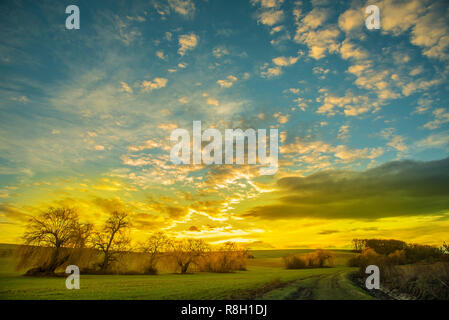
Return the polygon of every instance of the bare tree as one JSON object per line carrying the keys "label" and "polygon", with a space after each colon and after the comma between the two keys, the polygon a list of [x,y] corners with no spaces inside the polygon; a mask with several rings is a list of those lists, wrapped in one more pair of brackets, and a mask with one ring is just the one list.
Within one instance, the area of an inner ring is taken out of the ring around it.
{"label": "bare tree", "polygon": [[75,241],[75,247],[78,248],[86,248],[91,241],[92,240],[93,230],[93,224],[87,223],[80,223],[75,230],[75,235],[74,233]]}
{"label": "bare tree", "polygon": [[156,232],[158,233],[153,233],[141,247],[141,251],[148,255],[149,259],[147,266],[145,268],[145,273],[153,274],[157,274],[157,262],[160,255],[168,246],[170,241],[168,237],[162,232]]}
{"label": "bare tree", "polygon": [[31,218],[26,228],[26,231],[23,237],[26,245],[49,247],[52,248],[52,252],[48,260],[43,263],[35,272],[46,273],[52,273],[69,259],[70,253],[62,248],[73,247],[76,243],[76,233],[80,226],[77,213],[72,208],[52,208],[52,207],[38,216]]}
{"label": "bare tree", "polygon": [[125,252],[129,247],[130,241],[125,232],[130,226],[128,213],[119,211],[113,211],[100,232],[94,232],[93,239],[94,246],[102,251],[103,255],[103,260],[99,265],[101,271],[106,272],[109,268],[112,262],[117,261],[119,255]]}
{"label": "bare tree", "polygon": [[189,267],[192,263],[196,263],[197,259],[205,254],[209,249],[208,244],[202,240],[198,239],[184,239],[182,240],[178,240],[171,242],[170,246],[171,254],[174,258],[178,267],[179,267],[182,274],[187,273]]}

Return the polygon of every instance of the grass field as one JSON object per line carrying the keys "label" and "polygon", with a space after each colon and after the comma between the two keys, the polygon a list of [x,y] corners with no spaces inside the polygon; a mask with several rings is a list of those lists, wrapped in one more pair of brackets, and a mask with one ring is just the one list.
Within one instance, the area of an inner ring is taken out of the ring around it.
{"label": "grass field", "polygon": [[[357,269],[345,266],[347,259],[353,254],[347,251],[335,251],[336,257],[336,267],[330,268],[294,270],[287,270],[283,268],[282,257],[287,254],[311,252],[309,250],[257,250],[251,252],[255,259],[248,260],[248,270],[232,273],[219,274],[215,273],[200,273],[183,275],[175,274],[162,274],[154,276],[126,275],[80,275],[81,290],[67,290],[65,286],[65,278],[35,278],[22,276],[23,272],[14,271],[13,258],[7,254],[0,255],[0,299],[372,299],[372,297],[356,286],[348,279],[347,275]],[[0,252],[5,252],[13,247],[6,245],[0,245]]]}

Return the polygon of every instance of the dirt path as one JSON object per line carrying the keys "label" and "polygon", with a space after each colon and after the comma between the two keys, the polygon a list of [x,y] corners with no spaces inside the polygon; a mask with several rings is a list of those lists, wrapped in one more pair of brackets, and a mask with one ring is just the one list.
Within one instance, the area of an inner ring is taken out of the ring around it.
{"label": "dirt path", "polygon": [[297,300],[358,300],[373,299],[373,297],[368,294],[351,282],[348,277],[349,271],[337,271],[334,273],[327,273],[297,280],[282,288],[267,293],[262,299],[274,299]]}

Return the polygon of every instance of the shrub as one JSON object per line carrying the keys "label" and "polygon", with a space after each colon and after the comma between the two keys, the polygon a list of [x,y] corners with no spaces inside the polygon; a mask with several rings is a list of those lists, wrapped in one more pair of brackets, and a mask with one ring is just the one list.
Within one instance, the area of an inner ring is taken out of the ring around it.
{"label": "shrub", "polygon": [[308,267],[308,262],[306,261],[306,257],[304,257],[297,255],[290,255],[292,256],[287,256],[283,257],[286,269],[303,269]]}
{"label": "shrub", "polygon": [[318,268],[327,267],[331,267],[334,265],[335,255],[331,251],[319,249],[314,252],[304,255],[293,255],[284,257],[284,263],[286,268],[289,269]]}
{"label": "shrub", "polygon": [[350,259],[349,260],[348,262],[349,266],[356,267],[360,267],[360,273],[364,273],[367,266],[372,265],[377,265],[379,268],[387,265],[387,261],[386,256],[378,254],[376,251],[371,248],[364,248],[361,253],[356,255]]}
{"label": "shrub", "polygon": [[246,249],[241,248],[234,243],[230,242],[226,242],[219,250],[209,252],[205,255],[201,257],[197,263],[200,271],[209,272],[228,273],[226,272],[241,271],[246,270],[246,261],[248,257],[248,253]]}

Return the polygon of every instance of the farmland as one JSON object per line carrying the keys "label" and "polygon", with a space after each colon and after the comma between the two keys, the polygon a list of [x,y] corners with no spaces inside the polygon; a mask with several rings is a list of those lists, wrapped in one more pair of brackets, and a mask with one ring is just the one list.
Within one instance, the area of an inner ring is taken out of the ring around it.
{"label": "farmland", "polygon": [[6,245],[0,245],[1,254],[0,259],[0,299],[274,299],[371,299],[371,297],[353,284],[348,278],[348,274],[357,269],[346,266],[346,260],[353,255],[348,251],[334,251],[336,258],[336,266],[332,268],[325,268],[294,270],[286,270],[283,266],[282,257],[288,254],[310,252],[310,250],[260,250],[250,251],[254,258],[248,260],[248,270],[231,273],[198,273],[181,275],[166,272],[158,275],[81,275],[81,290],[66,290],[64,277],[24,277],[22,272],[15,271],[13,257],[7,252],[14,247]]}

